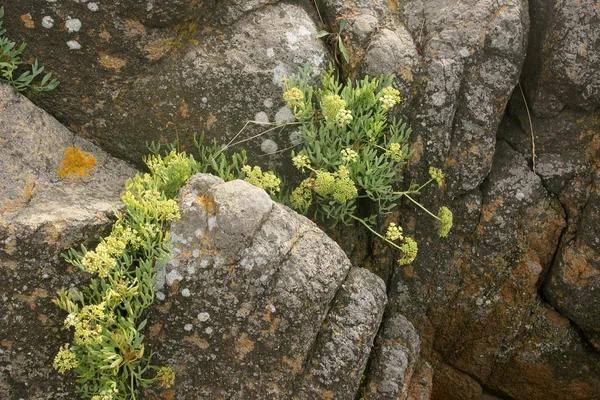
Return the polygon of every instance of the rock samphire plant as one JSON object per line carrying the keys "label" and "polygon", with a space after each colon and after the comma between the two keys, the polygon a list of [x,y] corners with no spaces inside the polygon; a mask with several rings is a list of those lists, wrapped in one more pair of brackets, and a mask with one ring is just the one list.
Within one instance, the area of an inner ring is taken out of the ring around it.
{"label": "rock samphire plant", "polygon": [[169,367],[159,367],[151,364],[151,355],[144,347],[142,330],[147,320],[142,320],[144,312],[154,301],[153,283],[159,266],[171,254],[165,224],[179,217],[178,206],[172,198],[191,175],[197,172],[197,163],[190,157],[172,152],[164,158],[157,155],[150,156],[145,160],[151,173],[140,174],[128,180],[121,198],[125,206],[123,212],[119,212],[110,234],[101,240],[93,252],[82,246],[80,250],[71,249],[64,255],[67,262],[92,275],[90,284],[81,290],[73,289],[60,291],[55,303],[68,313],[64,321],[65,327],[74,329],[73,344],[65,344],[55,357],[54,366],[62,374],[72,369],[77,376],[78,390],[83,398],[97,400],[134,399],[137,386],[146,386],[155,381],[166,387],[173,385],[174,373]]}
{"label": "rock samphire plant", "polygon": [[[305,179],[286,196],[274,196],[298,211],[335,225],[339,223],[349,224],[353,222],[361,223],[375,235],[401,251],[403,255],[399,260],[400,265],[412,262],[417,255],[417,243],[411,238],[403,235],[402,228],[394,223],[390,224],[385,234],[378,233],[374,227],[377,215],[389,214],[403,197],[411,201],[438,221],[440,237],[446,237],[452,225],[452,212],[443,205],[435,215],[414,198],[428,185],[435,182],[442,187],[444,176],[440,169],[433,167],[429,168],[430,180],[420,185],[412,184],[405,190],[399,190],[403,169],[410,154],[408,139],[411,131],[403,121],[392,116],[392,108],[400,102],[399,91],[392,87],[393,77],[365,78],[355,84],[350,80],[344,85],[336,81],[332,67],[321,76],[321,87],[312,86],[309,82],[312,71],[307,67],[299,69],[297,76],[286,80],[283,98],[296,117],[299,128],[298,135],[302,139],[301,150],[291,153],[293,164],[305,175]],[[244,179],[276,195],[279,191],[279,179],[271,172],[262,173],[259,169],[246,166],[241,173]],[[367,218],[359,216],[357,202],[363,200],[372,202],[376,212]]]}
{"label": "rock samphire plant", "polygon": [[31,66],[31,71],[25,71],[16,77],[15,73],[23,63],[21,56],[27,45],[25,42],[17,47],[16,43],[10,40],[5,36],[6,30],[2,28],[2,19],[4,15],[4,9],[0,6],[0,81],[4,81],[13,86],[16,90],[21,91],[29,90],[34,92],[49,91],[54,90],[59,84],[58,79],[51,79],[52,73],[45,74],[38,85],[32,82],[43,73],[45,67],[39,67],[37,58]]}

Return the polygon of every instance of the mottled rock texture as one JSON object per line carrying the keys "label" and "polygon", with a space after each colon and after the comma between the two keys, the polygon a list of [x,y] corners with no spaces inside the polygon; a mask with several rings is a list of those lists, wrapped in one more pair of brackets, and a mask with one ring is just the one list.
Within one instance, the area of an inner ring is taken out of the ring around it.
{"label": "mottled rock texture", "polygon": [[224,182],[210,175],[195,175],[182,190],[179,197],[182,218],[170,228],[174,254],[157,286],[161,300],[149,316],[150,346],[157,354],[157,359],[172,366],[178,379],[171,395],[179,399],[234,399],[348,399],[353,397],[359,385],[386,302],[385,287],[381,279],[364,269],[353,268],[342,250],[310,221],[287,208],[272,202],[265,192],[243,181]]}
{"label": "mottled rock texture", "polygon": [[564,107],[588,110],[592,110],[600,105],[600,29],[600,8],[595,0],[570,1],[566,0],[529,0],[531,17],[531,28],[529,48],[523,79],[532,111],[539,117],[549,117],[557,115]]}
{"label": "mottled rock texture", "polygon": [[[77,274],[63,262],[59,254],[72,246],[94,243],[100,233],[109,229],[116,209],[120,206],[119,193],[123,190],[125,180],[136,171],[124,162],[115,159],[85,140],[76,137],[57,121],[7,85],[0,83],[0,282],[0,399],[75,399],[71,380],[58,379],[58,374],[52,367],[53,359],[60,346],[71,341],[70,335],[61,325],[65,316],[51,301],[59,289],[80,283],[86,278],[81,274]],[[69,175],[62,180],[56,171],[61,168],[65,148],[78,146],[96,158],[96,164],[88,176]]]}
{"label": "mottled rock texture", "polygon": [[[121,0],[98,1],[98,11],[91,11],[89,2],[65,0],[52,2],[28,0],[5,4],[5,26],[10,36],[29,42],[28,53],[33,54],[63,82],[55,94],[37,97],[34,101],[53,114],[74,132],[100,145],[110,153],[138,164],[147,152],[146,141],[160,139],[171,142],[178,138],[183,149],[193,150],[193,133],[204,131],[210,139],[227,142],[250,120],[267,118],[272,122],[290,119],[281,96],[284,76],[296,73],[298,66],[308,63],[318,72],[327,67],[329,54],[323,42],[315,39],[317,31],[315,11],[309,0],[271,5],[268,0],[194,1],[175,0],[134,2]],[[263,153],[259,147],[266,137],[245,144],[246,149],[255,156]],[[288,136],[271,136],[280,150],[291,145]],[[77,31],[67,29],[68,20],[78,19],[81,26]],[[44,17],[53,18],[53,27],[45,28],[41,23]],[[66,45],[75,40],[82,48],[73,51]],[[256,127],[247,131],[243,138],[259,131]],[[25,16],[30,23],[25,24],[20,16]]]}

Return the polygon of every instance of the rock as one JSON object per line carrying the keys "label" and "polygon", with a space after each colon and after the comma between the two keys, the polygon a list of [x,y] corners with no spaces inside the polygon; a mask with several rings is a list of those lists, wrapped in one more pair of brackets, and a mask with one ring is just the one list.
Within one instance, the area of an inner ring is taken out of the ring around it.
{"label": "rock", "polygon": [[420,336],[411,323],[403,315],[394,315],[386,319],[381,332],[378,336],[372,355],[366,388],[363,398],[367,400],[386,399],[405,399],[408,393],[419,357],[420,349]]}
{"label": "rock", "polygon": [[[178,139],[182,150],[194,151],[193,133],[205,131],[209,140],[215,139],[222,144],[228,143],[246,123],[260,113],[264,113],[272,123],[284,105],[282,98],[283,77],[295,74],[299,66],[309,63],[317,74],[327,67],[329,56],[323,41],[316,39],[317,28],[306,1],[296,4],[282,3],[270,6],[270,0],[207,2],[173,0],[132,4],[121,1],[101,3],[97,12],[91,12],[85,4],[71,1],[47,2],[41,8],[36,0],[19,1],[5,5],[5,24],[9,36],[27,41],[29,54],[33,55],[62,81],[57,96],[45,95],[35,97],[34,101],[53,114],[74,132],[97,143],[111,154],[138,164],[148,152],[146,142],[159,139],[169,143]],[[265,139],[273,140],[280,148],[290,147],[287,135],[278,136],[275,131],[245,145],[251,159],[263,154],[260,144]],[[31,29],[23,26],[19,16],[26,14],[37,22],[48,16],[55,20],[54,28],[47,29],[36,23]],[[81,22],[81,29],[72,33],[63,28],[68,15]],[[239,140],[265,129],[251,125]],[[75,41],[81,49],[70,51],[67,41]]]}
{"label": "rock", "polygon": [[[460,229],[444,240],[434,239],[428,234],[435,229],[415,212],[416,221],[405,223],[405,232],[415,231],[421,253],[413,264],[398,270],[390,283],[389,312],[397,312],[407,316],[423,336],[423,357],[432,363],[435,372],[432,398],[437,398],[435,384],[460,393],[461,382],[474,380],[480,387],[518,399],[564,399],[567,392],[571,399],[594,398],[599,376],[592,366],[599,356],[578,335],[577,329],[564,323],[564,318],[557,314],[546,317],[546,308],[540,306],[539,288],[552,265],[555,252],[566,223],[561,205],[545,188],[541,179],[531,171],[524,157],[500,140],[497,146],[492,171],[480,189],[480,196],[470,195],[471,200],[461,205],[455,202],[451,208],[457,211],[455,222],[460,227],[465,219],[478,221],[472,231]],[[438,374],[439,364],[445,370],[458,370],[470,379]],[[535,359],[521,354],[521,348],[542,348]],[[533,321],[538,321],[540,332],[532,338]],[[434,357],[437,351],[444,364],[436,363]],[[472,392],[474,397],[482,395],[479,389]],[[526,379],[518,379],[519,374],[526,375]],[[516,371],[509,376],[503,371]]]}
{"label": "rock", "polygon": [[182,190],[179,197],[182,218],[171,226],[173,255],[157,288],[164,298],[149,315],[149,348],[156,352],[158,361],[173,366],[178,378],[172,394],[175,398],[299,398],[303,399],[326,398],[346,399],[352,397],[358,387],[386,302],[385,286],[379,278],[365,270],[352,268],[342,250],[309,220],[270,200],[265,192],[243,181],[225,183],[209,175],[195,175]]}
{"label": "rock", "polygon": [[[60,346],[71,341],[70,334],[62,326],[65,315],[51,301],[59,289],[83,282],[86,278],[66,266],[59,255],[70,247],[95,243],[99,234],[108,230],[114,218],[114,211],[120,207],[119,193],[123,190],[125,180],[137,172],[128,165],[111,157],[87,141],[74,136],[57,121],[6,84],[0,83],[0,276],[2,282],[0,292],[0,399],[74,399],[72,380],[62,379],[52,366],[54,357]],[[96,163],[87,176],[69,175],[62,180],[57,172],[63,167],[65,149],[78,147],[95,158]]]}
{"label": "rock", "polygon": [[594,0],[579,1],[581,2],[529,0],[531,19],[530,45],[522,79],[532,111],[536,115],[542,117],[555,116],[565,107],[588,110],[592,110],[600,105],[600,33],[597,28],[600,24],[600,9]]}
{"label": "rock", "polygon": [[422,360],[422,361],[418,363],[410,384],[408,394],[405,400],[430,400],[432,392],[433,382],[433,370],[431,366],[428,362]]}
{"label": "rock", "polygon": [[[597,228],[600,224],[599,215],[600,199],[596,190],[599,181],[597,169],[600,158],[600,116],[597,111],[591,113],[573,110],[564,110],[552,118],[542,118],[531,116],[531,124],[534,133],[536,152],[536,173],[540,176],[545,187],[558,197],[568,216],[568,224],[543,287],[545,298],[562,314],[570,319],[585,332],[596,348],[600,348],[600,321],[595,311],[600,303],[600,282],[597,277],[600,266],[600,247]],[[511,114],[515,115],[520,123],[522,130],[514,126],[507,126],[499,131],[500,136],[507,138],[513,147],[519,149],[526,157],[531,158],[531,136],[522,131],[530,131],[529,120],[521,97],[517,95],[511,102],[510,107]]]}
{"label": "rock", "polygon": [[460,371],[445,363],[440,356],[434,353],[433,366],[434,370],[433,381],[433,386],[431,398],[435,400],[480,400],[482,393],[482,389],[479,383],[468,375]]}

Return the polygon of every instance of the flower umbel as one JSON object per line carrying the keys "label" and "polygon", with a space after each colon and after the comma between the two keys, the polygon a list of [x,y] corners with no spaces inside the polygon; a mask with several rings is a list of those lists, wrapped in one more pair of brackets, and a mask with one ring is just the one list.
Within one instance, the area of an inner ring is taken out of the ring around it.
{"label": "flower umbel", "polygon": [[305,97],[303,93],[300,89],[296,87],[293,87],[283,93],[283,98],[287,103],[288,107],[292,107],[292,108],[302,101]]}
{"label": "flower umbel", "polygon": [[349,148],[346,148],[341,150],[342,159],[345,164],[350,164],[358,160],[359,156],[358,156],[357,152]]}
{"label": "flower umbel", "polygon": [[402,258],[398,260],[400,265],[406,265],[412,263],[416,257],[418,252],[418,247],[416,241],[409,237],[405,237],[405,243],[401,245],[401,249],[404,254]]}
{"label": "flower umbel", "polygon": [[175,374],[173,370],[169,367],[163,367],[158,370],[155,379],[159,381],[160,385],[165,388],[169,388],[174,384],[175,378]]}
{"label": "flower umbel", "polygon": [[391,157],[394,161],[398,162],[402,162],[406,157],[406,155],[402,150],[402,146],[398,143],[390,143],[385,153],[386,157]]}
{"label": "flower umbel", "polygon": [[327,119],[335,119],[337,122],[337,117],[340,112],[346,109],[346,102],[338,95],[331,94],[324,97],[321,104],[323,111],[323,116]]}
{"label": "flower umbel", "polygon": [[397,226],[395,223],[390,223],[387,230],[385,238],[391,241],[399,240],[403,240],[403,232],[402,227]]}
{"label": "flower umbel", "polygon": [[381,106],[384,111],[388,111],[395,105],[401,101],[400,96],[400,92],[396,89],[392,87],[385,87],[380,91],[379,96],[380,94],[379,100],[382,104]]}
{"label": "flower umbel", "polygon": [[432,179],[436,181],[439,187],[443,185],[444,176],[443,172],[439,169],[435,167],[430,167],[429,169],[429,173]]}
{"label": "flower umbel", "polygon": [[281,181],[272,171],[268,171],[263,173],[260,167],[256,166],[252,167],[244,165],[241,170],[246,174],[245,181],[266,191],[273,195],[280,191],[280,185]]}
{"label": "flower umbel", "polygon": [[304,172],[305,168],[310,168],[310,161],[307,155],[299,154],[292,158],[293,165],[297,168]]}
{"label": "flower umbel", "polygon": [[70,350],[70,344],[64,344],[61,348],[55,357],[53,365],[55,369],[57,369],[59,373],[63,374],[67,371],[77,367],[78,365],[75,354]]}
{"label": "flower umbel", "polygon": [[453,214],[447,207],[443,206],[439,209],[438,216],[440,223],[440,228],[438,229],[438,233],[440,237],[446,237],[451,229],[453,224]]}

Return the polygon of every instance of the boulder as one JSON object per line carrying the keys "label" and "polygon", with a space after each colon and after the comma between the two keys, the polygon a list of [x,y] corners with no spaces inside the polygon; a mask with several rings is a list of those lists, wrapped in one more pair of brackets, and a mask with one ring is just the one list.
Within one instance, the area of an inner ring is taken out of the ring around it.
{"label": "boulder", "polygon": [[[423,335],[422,353],[425,359],[431,362],[434,369],[433,399],[444,399],[444,393],[461,393],[464,384],[475,389],[469,391],[475,399],[485,389],[517,399],[580,399],[593,398],[600,384],[599,377],[593,367],[600,357],[579,335],[578,330],[566,323],[566,319],[545,305],[539,295],[539,289],[552,265],[555,252],[566,224],[564,212],[559,201],[546,190],[541,179],[531,171],[524,157],[501,140],[497,146],[491,172],[479,192],[463,196],[452,205],[458,229],[445,239],[432,239],[429,233],[434,229],[416,212],[415,222],[405,224],[405,231],[410,232],[411,227],[419,241],[420,255],[412,265],[398,269],[390,284],[390,311],[404,314]],[[534,357],[530,352],[532,348],[538,349]],[[440,386],[447,388],[438,392]],[[446,372],[438,374],[440,368]]]}
{"label": "boulder", "polygon": [[556,115],[565,107],[575,109],[592,110],[600,105],[600,32],[597,28],[600,24],[600,9],[596,0],[586,0],[575,2],[559,0],[548,1],[540,0],[530,0],[531,27],[529,49],[522,79],[530,106],[534,114],[540,117],[551,117]]}
{"label": "boulder", "polygon": [[386,302],[385,287],[381,279],[364,269],[353,268],[342,250],[309,220],[272,201],[264,191],[242,181],[223,182],[218,178],[208,175],[195,175],[178,195],[182,219],[173,224],[170,232],[173,254],[157,284],[158,305],[149,313],[149,346],[157,355],[155,360],[173,366],[177,376],[175,385],[171,392],[149,394],[183,399],[192,398],[348,399],[353,397],[359,385]]}
{"label": "boulder", "polygon": [[[205,131],[209,140],[215,139],[222,144],[228,143],[249,120],[277,122],[288,121],[294,117],[282,101],[283,77],[295,74],[298,67],[307,63],[318,73],[328,66],[329,54],[324,42],[316,39],[315,11],[308,0],[291,4],[264,0],[215,2],[170,0],[131,3],[122,1],[91,2],[60,0],[41,4],[36,0],[27,0],[5,4],[5,26],[10,37],[20,38],[28,43],[28,54],[33,55],[62,82],[54,95],[38,96],[33,100],[54,115],[72,131],[100,145],[111,154],[138,164],[147,153],[146,142],[153,140],[168,142],[179,140],[180,148],[194,151],[193,133]],[[289,146],[294,138],[272,132],[244,145],[251,156],[265,155],[260,145],[267,139],[276,143],[266,147],[268,154]],[[264,129],[251,125],[238,139],[243,139]],[[41,24],[50,18],[52,26]]]}
{"label": "boulder", "polygon": [[[0,83],[0,278],[2,282],[0,286],[0,399],[75,399],[71,379],[59,379],[59,373],[52,368],[53,359],[62,344],[71,342],[71,333],[62,328],[65,314],[51,302],[59,289],[83,283],[87,278],[66,265],[59,254],[74,246],[94,244],[100,234],[109,230],[114,218],[114,211],[122,205],[118,195],[124,188],[124,181],[136,172],[131,166],[110,156],[86,140],[76,137],[57,121],[6,84]],[[78,149],[81,156],[88,154],[95,159],[95,164],[88,169],[73,169],[77,173],[60,176],[65,173],[66,149]]]}

